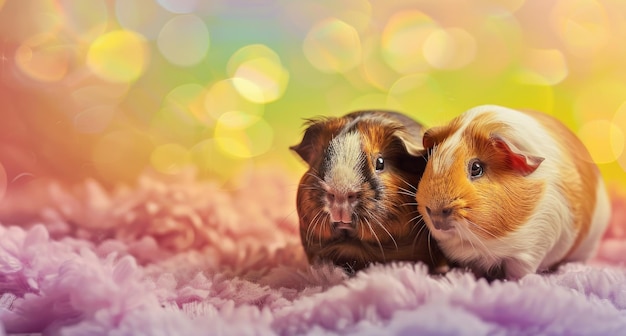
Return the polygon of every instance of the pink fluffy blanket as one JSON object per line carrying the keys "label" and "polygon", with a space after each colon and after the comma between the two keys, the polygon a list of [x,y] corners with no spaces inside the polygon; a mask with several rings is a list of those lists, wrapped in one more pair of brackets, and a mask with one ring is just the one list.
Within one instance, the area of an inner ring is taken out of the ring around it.
{"label": "pink fluffy blanket", "polygon": [[170,335],[223,334],[229,335],[250,334],[472,334],[581,334],[624,335],[626,329],[626,200],[614,194],[614,217],[597,256],[590,264],[569,264],[550,275],[529,275],[517,282],[496,282],[489,284],[459,270],[440,277],[429,276],[422,265],[407,263],[376,265],[351,277],[331,266],[309,267],[300,246],[294,205],[296,181],[266,171],[241,177],[239,186],[227,189],[218,184],[197,180],[191,175],[167,181],[146,175],[133,187],[106,190],[92,180],[71,188],[52,182],[40,183],[5,197],[0,207],[0,333],[33,333],[75,335],[113,334],[118,335],[153,334]]}

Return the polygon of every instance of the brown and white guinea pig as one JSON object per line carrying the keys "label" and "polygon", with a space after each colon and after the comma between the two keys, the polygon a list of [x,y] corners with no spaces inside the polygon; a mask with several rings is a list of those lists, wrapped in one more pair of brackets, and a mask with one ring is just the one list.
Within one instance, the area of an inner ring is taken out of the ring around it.
{"label": "brown and white guinea pig", "polygon": [[310,263],[330,261],[350,272],[355,272],[371,264],[395,261],[421,261],[429,265],[432,271],[443,263],[435,242],[430,238],[424,224],[420,221],[415,202],[415,190],[426,163],[425,152],[422,146],[423,127],[411,118],[397,112],[385,111],[358,111],[339,117],[332,117],[309,120],[301,143],[291,147],[310,167],[301,179],[297,194],[297,210],[300,222],[301,241]]}
{"label": "brown and white guinea pig", "polygon": [[480,276],[517,280],[527,274],[552,270],[562,263],[572,261],[584,261],[591,257],[609,221],[610,205],[602,178],[588,151],[581,142],[567,127],[551,116],[536,112],[523,112],[499,106],[485,105],[470,109],[445,126],[429,129],[422,140],[429,153],[428,162],[416,195],[419,211],[444,254],[453,262],[471,269]]}

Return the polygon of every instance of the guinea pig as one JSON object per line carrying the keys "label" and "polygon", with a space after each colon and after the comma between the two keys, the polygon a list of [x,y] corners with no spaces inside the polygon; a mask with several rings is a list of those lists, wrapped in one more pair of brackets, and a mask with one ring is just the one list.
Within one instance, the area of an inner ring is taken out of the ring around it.
{"label": "guinea pig", "polygon": [[296,201],[302,245],[311,264],[329,261],[352,273],[364,268],[372,263],[382,263],[394,261],[420,261],[426,263],[432,271],[437,267],[445,267],[441,254],[418,215],[415,200],[415,190],[426,164],[425,152],[422,146],[423,126],[406,115],[390,111],[356,111],[341,117],[328,117],[309,120],[306,124],[307,128],[300,143],[291,147],[310,167],[300,180]]}
{"label": "guinea pig", "polygon": [[552,271],[565,262],[583,262],[592,256],[610,219],[610,202],[601,176],[589,153],[582,143],[565,125],[549,115],[530,111],[520,111],[493,105],[485,105],[470,109],[446,125],[427,130],[423,138],[424,147],[429,151],[428,161],[416,194],[419,211],[442,251],[452,262],[472,270],[480,277],[516,280],[530,273]]}

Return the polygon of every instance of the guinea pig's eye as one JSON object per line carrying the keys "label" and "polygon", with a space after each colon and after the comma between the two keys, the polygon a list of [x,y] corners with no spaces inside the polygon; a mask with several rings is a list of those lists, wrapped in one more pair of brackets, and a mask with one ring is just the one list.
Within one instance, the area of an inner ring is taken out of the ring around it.
{"label": "guinea pig's eye", "polygon": [[470,163],[469,168],[470,179],[475,179],[481,177],[484,173],[484,164],[478,160],[472,160]]}
{"label": "guinea pig's eye", "polygon": [[384,169],[384,160],[381,155],[376,158],[375,165],[375,169],[376,171],[380,171]]}

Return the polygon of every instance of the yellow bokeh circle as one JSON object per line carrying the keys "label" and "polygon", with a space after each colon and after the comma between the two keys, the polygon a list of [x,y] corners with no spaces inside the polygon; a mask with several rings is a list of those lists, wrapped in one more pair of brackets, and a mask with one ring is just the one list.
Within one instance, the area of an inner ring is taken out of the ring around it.
{"label": "yellow bokeh circle", "polygon": [[244,97],[252,102],[261,104],[271,102],[276,100],[282,96],[286,88],[289,77],[287,70],[283,68],[281,64],[274,61],[268,58],[257,58],[242,63],[237,69],[233,77],[233,83],[238,92]]}
{"label": "yellow bokeh circle", "polygon": [[467,65],[474,60],[476,53],[476,40],[467,31],[457,28],[451,28],[449,29],[437,29],[431,32],[424,42],[423,49],[424,58],[433,68],[442,69],[458,69]]}
{"label": "yellow bokeh circle", "polygon": [[[258,117],[262,116],[264,112],[264,105],[255,103],[245,98],[240,92],[242,85],[246,85],[245,80],[239,79],[230,79],[214,83],[208,90],[204,98],[204,117],[200,120],[206,123],[212,125],[225,113],[234,111],[244,113]],[[248,90],[262,99],[262,94],[254,84],[248,82]]]}
{"label": "yellow bokeh circle", "polygon": [[427,15],[419,11],[411,10],[398,12],[390,18],[383,31],[382,35],[381,48],[382,54],[387,64],[398,73],[406,74],[428,70],[429,66],[424,56],[423,48],[425,43],[431,35],[439,29],[439,25]]}
{"label": "yellow bokeh circle", "polygon": [[614,162],[622,153],[624,149],[624,134],[618,126],[612,122],[607,120],[593,120],[583,125],[578,131],[578,135],[589,151],[595,163],[602,164]]}
{"label": "yellow bokeh circle", "polygon": [[310,63],[316,68],[321,71],[329,73],[344,73],[356,67],[361,63],[362,53],[360,37],[356,29],[350,25],[343,21],[335,18],[327,18],[314,25],[308,33],[303,42],[303,52]]}
{"label": "yellow bokeh circle", "polygon": [[237,70],[242,64],[251,60],[260,58],[267,59],[272,62],[276,64],[282,64],[279,55],[275,51],[263,44],[250,44],[252,45],[247,45],[237,50],[229,59],[226,67],[227,73],[230,77],[234,76]]}
{"label": "yellow bokeh circle", "polygon": [[163,106],[175,111],[189,115],[198,120],[202,121],[204,118],[204,101],[206,93],[206,88],[200,84],[194,83],[188,83],[179,86],[171,90],[165,97],[163,102]]}
{"label": "yellow bokeh circle", "polygon": [[116,82],[128,82],[136,80],[142,75],[146,68],[149,60],[149,52],[146,40],[142,35],[128,30],[117,30],[102,35],[93,42],[90,47],[87,56],[87,64],[93,73],[105,80]]}
{"label": "yellow bokeh circle", "polygon": [[243,158],[252,158],[264,154],[269,151],[273,142],[273,136],[274,132],[271,126],[262,118],[245,115],[237,116],[240,112],[233,112],[222,115],[216,124],[214,138],[220,150],[225,153],[234,157]]}
{"label": "yellow bokeh circle", "polygon": [[206,139],[194,145],[190,150],[190,153],[193,163],[198,169],[199,173],[203,176],[207,176],[214,180],[219,180],[226,181],[236,176],[242,171],[251,169],[253,160],[233,156],[224,152],[214,139]]}
{"label": "yellow bokeh circle", "polygon": [[252,44],[241,48],[234,53],[230,58],[226,66],[227,74],[232,78],[230,83],[236,90],[240,96],[251,102],[259,104],[265,104],[279,99],[285,92],[289,79],[289,73],[283,66],[280,58],[277,53],[268,47],[262,44]]}

